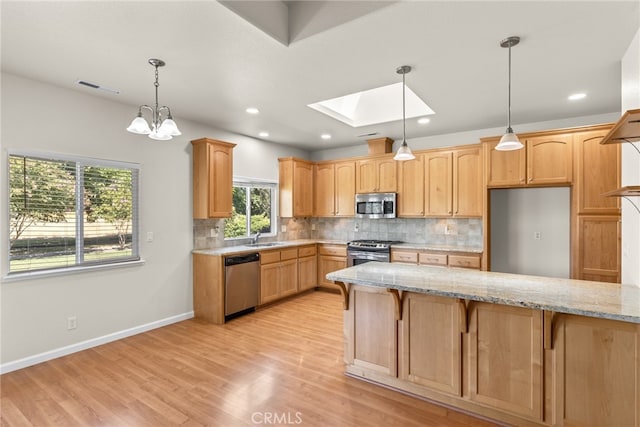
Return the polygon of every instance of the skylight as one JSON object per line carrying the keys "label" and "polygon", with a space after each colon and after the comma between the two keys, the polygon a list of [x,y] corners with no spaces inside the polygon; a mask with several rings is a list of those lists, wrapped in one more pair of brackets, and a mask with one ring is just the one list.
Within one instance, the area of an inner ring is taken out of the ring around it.
{"label": "skylight", "polygon": [[[354,127],[358,127],[389,122],[402,119],[402,82],[389,85],[310,104],[308,106],[335,119]],[[406,119],[434,114],[436,113],[406,85]]]}

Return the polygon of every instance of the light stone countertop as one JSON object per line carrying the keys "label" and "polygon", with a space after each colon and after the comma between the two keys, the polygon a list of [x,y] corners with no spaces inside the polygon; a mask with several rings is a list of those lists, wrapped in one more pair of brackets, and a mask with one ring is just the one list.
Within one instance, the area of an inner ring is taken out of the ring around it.
{"label": "light stone countertop", "polygon": [[[346,245],[349,241],[339,240],[313,239],[297,239],[299,240],[279,241],[277,245],[271,246],[254,247],[246,245],[242,245],[223,247],[208,249],[196,249],[191,252],[194,254],[221,256],[249,253],[260,251],[306,245],[311,244],[339,244]],[[483,253],[482,248],[445,245],[424,244],[416,243],[400,243],[392,245],[392,249],[404,249],[431,250],[455,252]],[[270,243],[265,240],[264,243]]]}
{"label": "light stone countertop", "polygon": [[408,265],[392,263],[371,262],[326,274],[327,279],[352,284],[396,289],[405,291],[529,308],[637,323],[640,323],[640,287],[598,282],[490,272],[459,268]]}

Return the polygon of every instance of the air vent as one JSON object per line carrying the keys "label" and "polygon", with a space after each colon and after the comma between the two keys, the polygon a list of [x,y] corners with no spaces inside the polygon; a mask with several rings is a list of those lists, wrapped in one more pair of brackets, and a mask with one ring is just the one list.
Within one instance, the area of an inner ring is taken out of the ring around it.
{"label": "air vent", "polygon": [[380,134],[377,132],[372,132],[368,133],[362,134],[355,136],[359,138],[366,137],[374,136]]}
{"label": "air vent", "polygon": [[83,86],[89,87],[89,88],[101,90],[110,93],[114,94],[118,94],[121,92],[120,91],[116,89],[112,89],[107,87],[101,86],[97,84],[82,80],[77,80],[76,83]]}

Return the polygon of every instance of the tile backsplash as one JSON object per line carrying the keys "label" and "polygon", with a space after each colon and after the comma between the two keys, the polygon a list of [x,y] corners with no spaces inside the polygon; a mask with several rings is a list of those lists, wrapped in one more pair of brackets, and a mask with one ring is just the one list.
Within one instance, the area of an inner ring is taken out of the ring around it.
{"label": "tile backsplash", "polygon": [[[261,241],[307,239],[342,240],[346,241],[360,239],[394,240],[410,243],[447,245],[473,247],[482,247],[483,239],[482,218],[436,218],[414,219],[402,218],[386,219],[326,218],[279,218],[277,237],[263,237]],[[194,234],[194,249],[205,249],[237,245],[248,243],[249,239],[230,240],[224,241],[224,219],[209,219],[205,220],[194,220],[193,230]]]}

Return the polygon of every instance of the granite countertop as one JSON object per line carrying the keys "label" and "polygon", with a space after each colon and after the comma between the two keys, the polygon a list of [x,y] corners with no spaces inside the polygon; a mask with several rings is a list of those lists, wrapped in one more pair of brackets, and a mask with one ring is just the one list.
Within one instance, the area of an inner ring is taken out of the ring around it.
{"label": "granite countertop", "polygon": [[[281,241],[277,241],[277,245],[269,246],[253,247],[246,244],[242,245],[205,249],[194,249],[191,253],[198,254],[220,256],[247,253],[275,249],[314,244],[337,244],[346,245],[349,241],[341,240],[313,239],[297,239],[299,240]],[[457,246],[413,243],[400,243],[391,245],[392,249],[404,249],[427,250],[457,252],[482,253],[484,249],[476,247]],[[265,241],[264,243],[270,243]]]}
{"label": "granite countertop", "polygon": [[640,287],[598,282],[490,272],[458,268],[410,265],[391,263],[371,262],[336,271],[328,274],[326,279],[352,284],[396,289],[406,291],[479,301],[608,319],[640,323]]}

